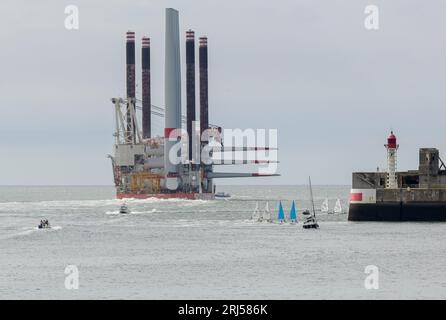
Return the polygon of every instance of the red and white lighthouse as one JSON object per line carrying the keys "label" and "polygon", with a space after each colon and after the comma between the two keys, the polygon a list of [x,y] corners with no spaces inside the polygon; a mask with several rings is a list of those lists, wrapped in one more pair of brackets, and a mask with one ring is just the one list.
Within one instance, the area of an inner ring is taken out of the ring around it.
{"label": "red and white lighthouse", "polygon": [[387,173],[386,188],[393,189],[398,188],[397,177],[396,179],[397,156],[397,151],[399,146],[397,142],[396,136],[394,134],[392,130],[387,139],[387,144],[383,145],[387,148]]}

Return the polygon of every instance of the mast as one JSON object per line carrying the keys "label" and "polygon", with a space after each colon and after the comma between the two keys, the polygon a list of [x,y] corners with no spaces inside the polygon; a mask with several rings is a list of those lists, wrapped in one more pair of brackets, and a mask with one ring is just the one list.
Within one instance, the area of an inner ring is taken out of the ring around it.
{"label": "mast", "polygon": [[314,202],[312,189],[311,178],[309,175],[309,183],[310,191],[312,206],[314,219],[316,217],[315,212]]}

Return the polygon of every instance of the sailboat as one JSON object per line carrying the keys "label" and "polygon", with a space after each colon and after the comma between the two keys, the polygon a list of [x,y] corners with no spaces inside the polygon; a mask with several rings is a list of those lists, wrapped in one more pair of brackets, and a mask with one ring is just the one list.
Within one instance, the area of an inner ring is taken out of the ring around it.
{"label": "sailboat", "polygon": [[258,202],[256,202],[256,206],[253,213],[252,212],[252,216],[251,219],[254,220],[259,221],[260,217],[259,206]]}
{"label": "sailboat", "polygon": [[338,198],[334,207],[333,212],[339,214],[345,213],[344,212],[340,199]]}
{"label": "sailboat", "polygon": [[311,214],[309,210],[305,210],[303,213],[305,217],[306,220],[304,221],[303,226],[304,229],[315,229],[319,228],[319,226],[316,220],[316,217],[314,203],[312,188],[311,181],[311,177],[309,177],[309,185],[311,198],[312,206],[313,213]]}
{"label": "sailboat", "polygon": [[330,213],[329,210],[329,203],[328,198],[325,198],[325,199],[322,204],[321,207],[321,212],[324,213]]}
{"label": "sailboat", "polygon": [[290,212],[290,222],[291,224],[295,224],[297,221],[296,215],[295,204],[294,200],[293,199],[292,206]]}
{"label": "sailboat", "polygon": [[272,222],[271,215],[269,208],[269,204],[267,201],[263,212],[262,219],[262,221],[271,222]]}
{"label": "sailboat", "polygon": [[283,224],[285,221],[284,211],[282,205],[281,200],[279,203],[278,220],[280,224]]}

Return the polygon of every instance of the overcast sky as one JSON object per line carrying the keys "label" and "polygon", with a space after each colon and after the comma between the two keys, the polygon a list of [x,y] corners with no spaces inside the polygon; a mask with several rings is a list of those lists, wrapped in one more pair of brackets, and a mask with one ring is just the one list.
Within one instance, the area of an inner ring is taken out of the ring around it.
{"label": "overcast sky", "polygon": [[[43,1],[1,0],[0,5],[0,87],[1,99],[0,134],[0,184],[112,184],[111,163],[105,156],[112,151],[114,122],[113,109],[109,97],[125,95],[125,31],[135,30],[137,38],[137,78],[140,83],[139,40],[143,35],[151,36],[152,60],[152,103],[163,106],[164,8],[173,7],[179,9],[183,56],[184,52],[184,32],[190,28],[209,37],[209,60],[210,122],[229,128],[278,128],[280,169],[281,177],[265,179],[233,180],[225,183],[304,184],[310,174],[316,184],[350,184],[352,171],[375,170],[377,166],[385,167],[385,140],[391,127],[397,133],[400,146],[398,161],[399,169],[414,169],[418,166],[418,147],[438,147],[443,155],[446,151],[445,128],[446,104],[446,44],[444,40],[446,1],[380,0],[287,0],[263,1],[259,0],[127,1]],[[379,5],[380,13],[380,30],[371,32],[364,28],[364,10],[367,4]],[[65,5],[78,5],[80,17],[79,30],[67,31],[64,26]],[[158,119],[154,125],[159,131],[163,122]]]}

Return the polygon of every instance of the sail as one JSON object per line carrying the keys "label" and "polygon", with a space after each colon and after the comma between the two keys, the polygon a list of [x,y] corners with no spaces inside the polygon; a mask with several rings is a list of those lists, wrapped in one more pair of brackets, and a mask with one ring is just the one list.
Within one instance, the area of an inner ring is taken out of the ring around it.
{"label": "sail", "polygon": [[263,220],[269,221],[270,219],[271,221],[271,215],[269,209],[269,204],[267,201],[263,212]]}
{"label": "sail", "polygon": [[290,220],[291,222],[295,222],[296,220],[296,216],[295,203],[293,199],[291,210],[290,213]]}
{"label": "sail", "polygon": [[329,207],[328,198],[326,198],[323,202],[321,206],[321,212],[326,213],[328,213],[329,209]]}
{"label": "sail", "polygon": [[342,205],[340,199],[337,199],[335,206],[333,211],[335,212],[333,213],[341,213],[343,212]]}
{"label": "sail", "polygon": [[285,220],[284,211],[282,205],[282,204],[283,203],[279,202],[278,220],[282,222]]}
{"label": "sail", "polygon": [[313,212],[313,216],[316,217],[314,202],[312,187],[311,181],[311,177],[309,175],[309,185],[310,193],[312,208]]}
{"label": "sail", "polygon": [[259,210],[259,206],[258,202],[256,202],[256,206],[252,215],[252,220],[258,220],[260,216]]}

